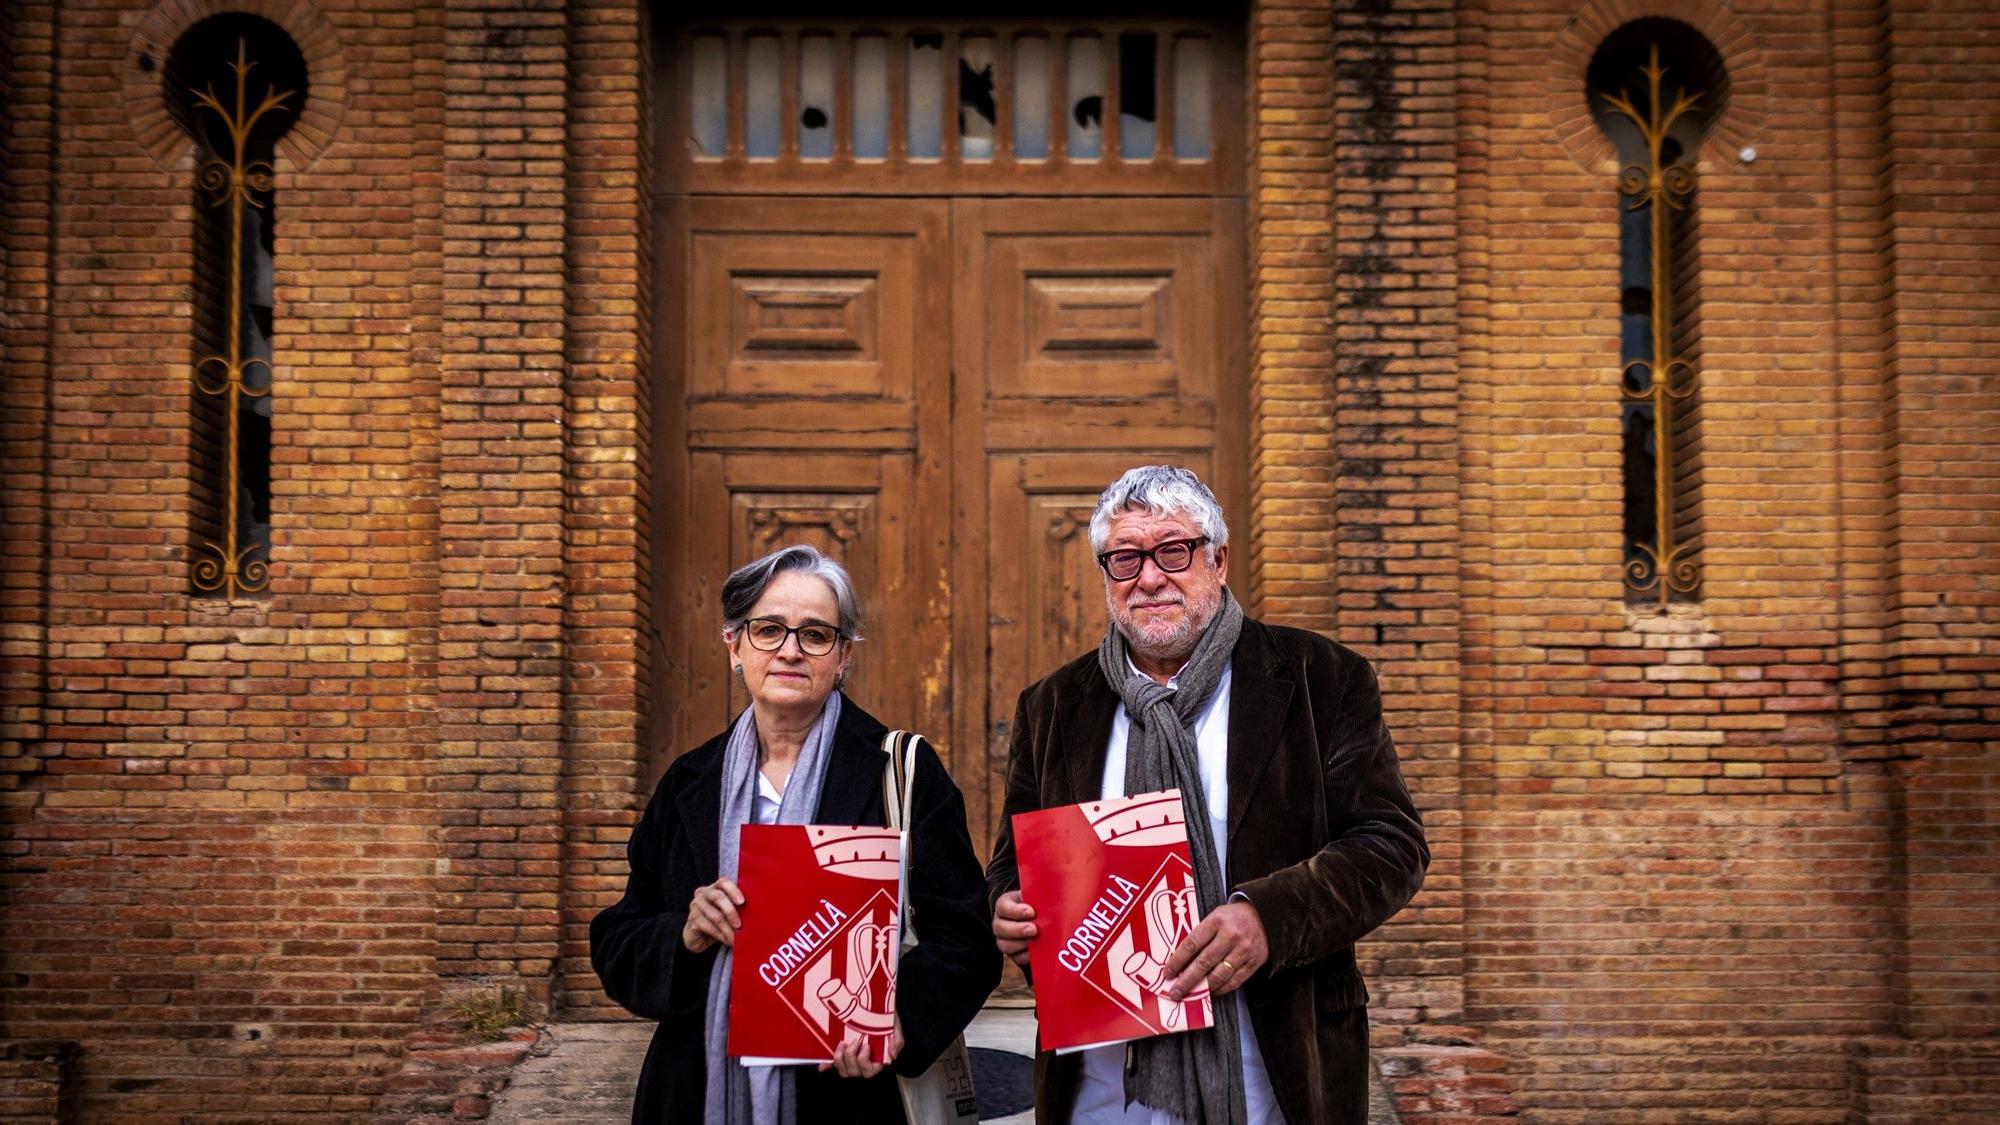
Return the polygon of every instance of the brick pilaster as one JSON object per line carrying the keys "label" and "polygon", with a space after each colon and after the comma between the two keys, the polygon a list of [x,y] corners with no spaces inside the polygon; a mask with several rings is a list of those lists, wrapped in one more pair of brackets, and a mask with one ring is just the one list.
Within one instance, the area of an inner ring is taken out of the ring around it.
{"label": "brick pilaster", "polygon": [[[1908,830],[1903,818],[1898,746],[1889,729],[1898,694],[1891,666],[1889,636],[1897,560],[1895,533],[1898,403],[1885,349],[1891,346],[1889,228],[1889,83],[1887,11],[1872,0],[1848,0],[1830,7],[1830,29],[1834,89],[1830,127],[1835,220],[1834,261],[1839,417],[1837,456],[1840,539],[1840,737],[1850,800],[1883,805],[1884,848],[1896,883],[1908,879],[1894,845]],[[1887,900],[1889,965],[1896,996],[1907,993],[1905,896],[1893,893]]]}
{"label": "brick pilaster", "polygon": [[1333,542],[1336,636],[1377,661],[1387,714],[1435,856],[1423,895],[1366,947],[1383,1008],[1419,1021],[1455,1021],[1462,1011],[1460,696],[1458,341],[1456,15],[1451,4],[1345,0],[1334,5],[1335,269],[1333,421],[1336,465]]}
{"label": "brick pilaster", "polygon": [[18,788],[22,778],[40,769],[46,687],[48,583],[48,429],[50,410],[50,302],[54,286],[53,249],[56,232],[53,198],[59,122],[53,93],[57,25],[52,4],[25,2],[0,10],[0,792]]}
{"label": "brick pilaster", "polygon": [[1331,236],[1332,101],[1331,32],[1326,5],[1286,0],[1257,5],[1250,20],[1250,92],[1254,110],[1249,162],[1250,193],[1249,420],[1251,510],[1243,528],[1252,604],[1270,619],[1306,628],[1331,629],[1333,594],[1325,546],[1333,527],[1333,421],[1326,408],[1332,351]]}
{"label": "brick pilaster", "polygon": [[588,923],[623,893],[624,845],[642,790],[649,647],[646,640],[649,460],[651,261],[651,34],[645,6],[632,0],[599,0],[571,5],[568,120],[566,380],[565,639],[566,674],[563,887],[559,987],[564,1009],[573,1014],[618,1012],[603,995],[588,960]]}
{"label": "brick pilaster", "polygon": [[520,975],[542,998],[556,958],[560,885],[565,422],[563,337],[566,33],[563,4],[451,1],[445,11],[443,315],[440,448],[439,746],[434,779],[441,815],[440,959],[445,974]]}
{"label": "brick pilaster", "polygon": [[1889,654],[1896,695],[1891,737],[1907,757],[1905,884],[1907,985],[1897,1019],[1906,1034],[1920,1038],[1971,1037],[2000,1026],[2000,992],[1988,986],[2000,973],[2000,893],[1990,875],[2000,861],[2000,601],[1990,579],[2000,555],[2000,522],[1993,505],[2000,492],[2000,391],[1991,359],[2000,349],[2000,208],[1988,187],[2000,179],[2000,152],[1989,139],[1991,121],[1975,108],[1993,92],[2000,61],[2000,14],[1980,5],[1888,4],[1890,284],[1887,382],[1894,387],[1895,504],[1889,537],[1894,555]]}

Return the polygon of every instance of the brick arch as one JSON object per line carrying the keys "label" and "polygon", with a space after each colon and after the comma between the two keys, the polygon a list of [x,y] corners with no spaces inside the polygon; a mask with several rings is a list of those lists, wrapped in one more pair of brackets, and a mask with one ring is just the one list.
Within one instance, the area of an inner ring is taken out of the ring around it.
{"label": "brick arch", "polygon": [[[310,80],[309,95],[297,121],[276,143],[278,158],[297,172],[310,166],[334,140],[349,97],[347,68],[334,28],[316,8],[303,0],[237,0],[228,4],[215,0],[161,0],[145,15],[121,64],[124,101],[135,139],[162,170],[171,170],[190,159],[193,142],[171,116],[163,80],[166,59],[175,42],[193,25],[216,14],[248,14],[268,20],[289,34],[301,50]],[[150,67],[141,64],[147,57],[153,61]]]}
{"label": "brick arch", "polygon": [[1731,84],[1728,102],[1708,133],[1700,163],[1704,170],[1731,168],[1737,162],[1717,154],[1733,154],[1753,144],[1764,129],[1768,96],[1767,67],[1750,26],[1722,0],[1592,0],[1567,22],[1551,48],[1551,69],[1545,96],[1548,114],[1560,145],[1583,168],[1594,173],[1616,174],[1618,161],[1614,146],[1597,125],[1586,96],[1587,69],[1595,52],[1618,27],[1642,18],[1661,17],[1687,24],[1707,38],[1721,56]]}

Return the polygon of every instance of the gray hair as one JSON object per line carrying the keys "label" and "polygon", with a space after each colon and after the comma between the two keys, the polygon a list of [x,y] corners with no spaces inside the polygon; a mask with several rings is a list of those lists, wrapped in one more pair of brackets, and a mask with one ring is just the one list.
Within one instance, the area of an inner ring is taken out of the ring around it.
{"label": "gray hair", "polygon": [[1144,509],[1158,519],[1182,512],[1191,518],[1207,542],[1207,553],[1212,563],[1215,550],[1228,544],[1228,531],[1222,510],[1213,492],[1190,470],[1174,466],[1152,465],[1130,469],[1103,492],[1090,521],[1089,532],[1093,552],[1102,552],[1109,537],[1111,520],[1121,512]]}
{"label": "gray hair", "polygon": [[843,637],[849,641],[860,640],[861,617],[858,598],[849,574],[840,563],[807,545],[793,545],[775,551],[737,569],[723,583],[721,597],[724,632],[732,635],[747,622],[752,610],[779,573],[796,572],[823,579],[835,595],[839,620],[835,623]]}

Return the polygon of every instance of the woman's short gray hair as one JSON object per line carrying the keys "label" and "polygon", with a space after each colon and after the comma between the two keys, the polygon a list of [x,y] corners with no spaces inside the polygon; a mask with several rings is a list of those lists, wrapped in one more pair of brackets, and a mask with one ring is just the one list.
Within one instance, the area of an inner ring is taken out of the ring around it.
{"label": "woman's short gray hair", "polygon": [[807,545],[794,545],[777,550],[739,568],[726,578],[721,591],[723,626],[726,634],[733,634],[745,624],[758,601],[779,573],[796,572],[823,579],[835,595],[839,619],[836,624],[844,640],[860,640],[861,616],[858,599],[850,576],[840,563]]}
{"label": "woman's short gray hair", "polygon": [[1228,531],[1222,510],[1212,491],[1191,471],[1176,466],[1152,465],[1130,469],[1104,491],[1091,518],[1089,531],[1093,552],[1104,551],[1112,519],[1121,512],[1144,509],[1158,519],[1179,512],[1189,516],[1208,543],[1209,558],[1213,560],[1214,550],[1227,545]]}

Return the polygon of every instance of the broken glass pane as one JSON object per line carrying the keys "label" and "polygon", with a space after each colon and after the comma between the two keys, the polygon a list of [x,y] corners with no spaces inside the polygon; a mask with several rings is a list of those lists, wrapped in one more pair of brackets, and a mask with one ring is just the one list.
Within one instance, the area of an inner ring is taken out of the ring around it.
{"label": "broken glass pane", "polygon": [[1096,160],[1101,154],[1103,108],[1102,51],[1099,39],[1094,36],[1075,36],[1068,42],[1067,149],[1072,160]]}
{"label": "broken glass pane", "polygon": [[1122,33],[1119,38],[1119,148],[1121,156],[1128,160],[1151,159],[1155,147],[1156,97],[1156,35],[1149,33]]}
{"label": "broken glass pane", "polygon": [[834,110],[834,43],[829,35],[802,36],[799,42],[799,155],[805,159],[822,160],[832,158],[834,147],[832,122]]}
{"label": "broken glass pane", "polygon": [[691,52],[689,121],[690,139],[695,155],[701,157],[722,157],[726,150],[728,121],[726,71],[727,43],[723,36],[699,36],[694,39]]}
{"label": "broken glass pane", "polygon": [[853,41],[853,147],[855,158],[879,160],[886,157],[889,125],[889,81],[887,40],[881,36],[857,36]]}
{"label": "broken glass pane", "polygon": [[909,40],[908,58],[907,153],[913,159],[936,159],[941,155],[943,75],[942,34],[932,33],[912,33]]}
{"label": "broken glass pane", "polygon": [[1211,155],[1211,89],[1212,79],[1209,40],[1185,36],[1176,40],[1173,74],[1174,91],[1173,150],[1177,159],[1204,160]]}
{"label": "broken glass pane", "polygon": [[960,40],[960,57],[958,67],[958,126],[960,154],[967,161],[990,161],[993,151],[997,110],[993,56],[993,40],[989,37],[968,37]]}
{"label": "broken glass pane", "polygon": [[772,159],[778,156],[782,112],[780,42],[776,36],[760,35],[748,37],[746,67],[746,152],[752,159]]}
{"label": "broken glass pane", "polygon": [[1014,154],[1022,160],[1040,160],[1046,158],[1048,149],[1049,85],[1049,56],[1047,40],[1041,36],[1019,38],[1016,44],[1013,103]]}

